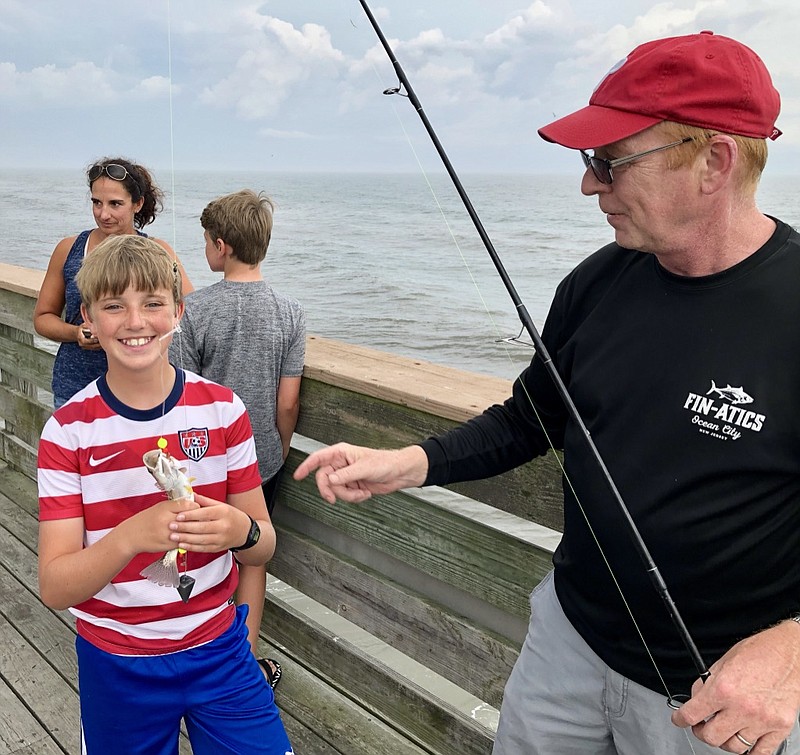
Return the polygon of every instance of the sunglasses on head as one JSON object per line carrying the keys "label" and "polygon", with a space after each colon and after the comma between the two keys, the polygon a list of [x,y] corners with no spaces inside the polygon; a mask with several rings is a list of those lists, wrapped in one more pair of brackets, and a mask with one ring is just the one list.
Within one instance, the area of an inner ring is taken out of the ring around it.
{"label": "sunglasses on head", "polygon": [[674,142],[620,158],[611,160],[597,157],[590,155],[584,150],[580,150],[581,157],[586,168],[591,168],[594,175],[599,182],[605,184],[612,184],[613,180],[613,168],[633,161],[650,154],[677,146],[693,140],[693,137],[687,137]]}
{"label": "sunglasses on head", "polygon": [[122,181],[130,175],[127,169],[121,165],[113,163],[105,165],[95,165],[90,168],[88,172],[88,178],[90,182],[94,182],[104,174],[110,178],[117,181]]}

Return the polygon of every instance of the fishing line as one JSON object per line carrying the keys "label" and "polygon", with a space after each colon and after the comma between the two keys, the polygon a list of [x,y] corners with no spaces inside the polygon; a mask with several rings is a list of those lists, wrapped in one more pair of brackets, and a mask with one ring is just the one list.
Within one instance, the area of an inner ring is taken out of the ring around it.
{"label": "fishing line", "polygon": [[173,251],[177,259],[177,232],[176,209],[175,176],[174,143],[173,93],[172,64],[171,25],[171,1],[167,0],[167,36],[168,58],[168,78],[169,126],[170,150],[171,194],[172,201],[171,204],[172,221]]}
{"label": "fishing line", "polygon": [[[168,456],[172,456],[167,450],[168,442],[165,436],[166,422],[166,401],[174,389],[176,384],[179,379],[178,370],[169,360],[169,343],[160,355],[166,367],[172,368],[174,374],[173,387],[167,390],[165,379],[167,372],[163,365],[160,369],[160,384],[162,391],[161,414],[161,432],[156,444],[161,453]],[[172,266],[173,279],[172,284],[172,305],[176,306],[174,327],[157,338],[159,347],[164,340],[177,333],[179,338],[182,332],[177,310],[178,304],[176,300],[182,298],[181,279],[180,271],[177,261],[173,261]],[[182,573],[179,578],[177,589],[184,603],[188,600],[196,580],[188,574],[188,550],[181,548],[177,548],[178,553],[177,559],[182,561]],[[184,427],[189,428],[187,409],[185,371],[181,395],[184,413]],[[181,359],[182,363],[182,349],[180,349]]]}
{"label": "fishing line", "polygon": [[[710,673],[698,650],[638,529],[613,479],[538,332],[516,290],[438,138],[426,116],[409,80],[395,56],[365,0],[359,0],[362,7],[394,67],[397,77],[424,125],[444,165],[516,308],[524,329],[528,331],[540,360],[550,376],[571,420],[575,423],[610,492],[619,512],[622,516],[636,551],[643,562],[654,589],[662,599],[676,631],[682,640],[701,679],[706,680]],[[678,697],[671,694],[633,615],[630,606],[623,596],[623,601],[667,694],[670,707],[679,706]],[[619,591],[620,586],[609,563],[564,467],[559,460],[562,470],[590,531]],[[553,444],[530,396],[526,390],[526,395],[552,449]],[[384,91],[390,94],[400,93],[401,86]]]}
{"label": "fishing line", "polygon": [[[583,515],[592,538],[595,543],[617,589],[655,671],[669,699],[674,698],[652,654],[619,582],[601,546],[600,541],[593,527],[565,468],[561,457],[525,385],[521,383],[527,399],[542,429],[551,451]],[[393,102],[391,106],[410,149],[423,176],[449,233],[490,320],[498,336],[500,331],[483,295],[477,280],[469,264],[454,233],[437,194],[421,161],[412,140]],[[395,94],[406,97],[399,86],[382,89],[385,95]],[[380,83],[384,84],[373,61],[371,66]],[[515,364],[507,347],[505,350],[510,363]],[[519,335],[512,339],[518,341],[525,329],[524,324]],[[504,343],[507,339],[501,339]]]}
{"label": "fishing line", "polygon": [[[161,432],[156,444],[159,450],[168,457],[172,456],[167,450],[168,443],[164,431],[166,427],[165,408],[167,399],[171,394],[179,378],[177,369],[169,361],[169,344],[161,355],[167,366],[172,368],[174,372],[174,380],[172,389],[167,390],[165,380],[165,371],[163,366],[160,371],[160,382],[162,391],[161,414]],[[180,574],[177,590],[184,603],[188,601],[196,580],[188,574],[188,550],[178,547],[177,560],[182,563],[182,568],[178,567]],[[175,326],[169,331],[158,337],[159,344],[174,333],[181,334],[180,322],[176,322]],[[188,428],[188,422],[185,393],[186,387],[184,379],[182,391],[184,414],[184,424]],[[175,277],[174,285],[177,292],[180,281],[177,263],[173,263],[174,267],[173,273]]]}
{"label": "fishing line", "polygon": [[[171,29],[171,0],[166,0],[167,18],[168,85],[170,162],[171,188],[171,194],[172,200],[171,205],[173,242],[172,247],[174,256],[175,273],[181,277],[181,285],[183,278],[182,271],[184,266],[178,261],[177,246],[177,225],[176,212],[177,198],[175,184],[174,130],[173,87]],[[180,338],[181,330],[180,323],[178,320],[173,329],[159,338],[159,342],[171,334],[178,334],[179,352],[181,369],[185,375],[182,344]],[[183,399],[184,413],[184,424],[189,428],[185,394],[185,379],[184,381]],[[181,299],[186,295],[181,286]],[[175,280],[173,285],[178,289],[179,282]],[[167,350],[165,357],[169,359]]]}
{"label": "fishing line", "polygon": [[[443,206],[401,117],[397,109],[392,102],[391,107],[419,169],[431,194],[449,235],[457,251],[493,329],[496,337],[493,343],[505,345],[500,347],[511,365],[516,368],[521,363],[513,357],[518,353],[507,346],[512,342],[517,342],[525,346],[531,346],[523,341],[518,341],[519,337],[503,337],[502,332],[488,304],[478,283],[477,278],[452,228]],[[385,94],[397,94],[408,97],[400,91],[400,87],[386,87],[373,61],[370,65]],[[358,28],[356,24],[351,21],[353,27]]]}

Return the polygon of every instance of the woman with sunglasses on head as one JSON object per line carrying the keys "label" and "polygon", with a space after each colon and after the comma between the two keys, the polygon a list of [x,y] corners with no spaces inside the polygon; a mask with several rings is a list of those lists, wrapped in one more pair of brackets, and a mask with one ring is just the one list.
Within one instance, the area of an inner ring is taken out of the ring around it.
{"label": "woman with sunglasses on head", "polygon": [[[52,384],[55,408],[59,407],[78,391],[107,370],[106,356],[90,329],[85,325],[80,313],[80,297],[74,279],[84,257],[109,236],[131,234],[146,236],[140,229],[154,221],[163,206],[163,193],[144,167],[122,158],[105,158],[94,163],[87,169],[86,176],[90,190],[93,214],[97,227],[63,239],[56,246],[51,256],[34,312],[34,329],[42,336],[61,343],[54,364]],[[178,261],[184,293],[191,292],[193,288],[174,252],[164,240],[153,239]]]}

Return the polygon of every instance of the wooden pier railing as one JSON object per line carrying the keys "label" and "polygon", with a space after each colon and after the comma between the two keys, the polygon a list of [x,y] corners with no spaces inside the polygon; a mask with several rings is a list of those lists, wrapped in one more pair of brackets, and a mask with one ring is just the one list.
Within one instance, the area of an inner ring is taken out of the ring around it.
{"label": "wooden pier railing", "polygon": [[[528,615],[527,594],[548,569],[559,538],[561,487],[557,461],[550,456],[489,480],[443,488],[410,489],[357,505],[329,505],[320,499],[312,481],[296,482],[286,474],[274,515],[279,545],[269,571],[261,638],[262,650],[283,663],[284,675],[275,695],[298,754],[429,755],[470,755],[490,752],[504,685],[524,636]],[[20,751],[50,752],[41,742],[56,742],[61,752],[77,753],[76,666],[69,647],[74,631],[69,613],[48,611],[37,599],[35,457],[39,434],[53,407],[49,390],[54,348],[34,335],[31,315],[43,272],[0,264],[0,606],[0,632],[12,637],[18,651],[0,654],[0,700],[13,698],[21,712],[11,732],[0,731],[0,744],[11,738]],[[397,447],[441,431],[506,398],[511,383],[312,336],[308,340],[299,421],[288,463],[291,471],[313,448],[340,440],[382,447]],[[32,657],[41,661],[33,666],[40,686],[30,682]],[[184,739],[182,753],[192,751]]]}

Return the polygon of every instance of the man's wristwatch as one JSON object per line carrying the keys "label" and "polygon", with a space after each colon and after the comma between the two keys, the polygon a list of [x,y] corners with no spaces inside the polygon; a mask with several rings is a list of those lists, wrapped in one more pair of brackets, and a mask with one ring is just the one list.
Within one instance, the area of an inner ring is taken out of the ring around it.
{"label": "man's wristwatch", "polygon": [[248,516],[251,523],[247,538],[242,546],[230,548],[230,551],[236,552],[248,549],[254,546],[258,543],[260,536],[260,528],[257,522],[253,518]]}

